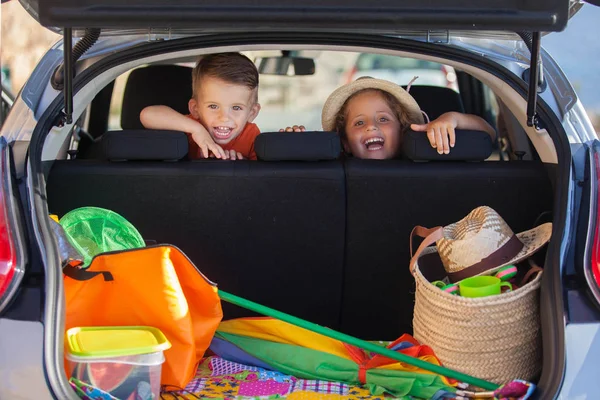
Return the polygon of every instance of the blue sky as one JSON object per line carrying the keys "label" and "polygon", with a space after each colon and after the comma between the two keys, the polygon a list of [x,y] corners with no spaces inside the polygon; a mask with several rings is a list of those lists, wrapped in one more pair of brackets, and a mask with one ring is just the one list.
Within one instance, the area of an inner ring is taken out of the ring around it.
{"label": "blue sky", "polygon": [[552,33],[542,38],[542,45],[558,63],[574,86],[583,105],[590,111],[600,113],[600,78],[599,74],[600,66],[600,7],[586,4],[568,23],[567,28],[562,32]]}

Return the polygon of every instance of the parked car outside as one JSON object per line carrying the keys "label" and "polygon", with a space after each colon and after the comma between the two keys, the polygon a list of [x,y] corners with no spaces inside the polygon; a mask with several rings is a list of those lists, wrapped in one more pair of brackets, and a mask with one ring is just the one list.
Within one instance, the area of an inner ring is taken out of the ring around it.
{"label": "parked car outside", "polygon": [[363,53],[359,55],[352,69],[347,76],[347,83],[363,76],[369,76],[394,82],[400,85],[406,85],[417,77],[413,84],[447,87],[458,91],[458,87],[456,73],[452,67],[438,63],[429,61],[410,58],[403,58],[394,56],[378,54]]}

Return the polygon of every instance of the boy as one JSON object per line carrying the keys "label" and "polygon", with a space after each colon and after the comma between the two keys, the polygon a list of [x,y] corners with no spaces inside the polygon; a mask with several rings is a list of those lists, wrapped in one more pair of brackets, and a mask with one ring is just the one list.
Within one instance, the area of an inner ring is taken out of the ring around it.
{"label": "boy", "polygon": [[166,106],[158,105],[145,107],[140,114],[141,123],[148,129],[162,129],[182,131],[188,135],[189,147],[188,155],[190,159],[214,157],[221,159],[244,159],[257,160],[253,141],[260,132],[257,126],[252,123],[260,110],[258,99],[258,88],[259,74],[253,62],[244,55],[237,53],[218,53],[201,57],[192,72],[193,94],[188,103],[190,114],[185,116]]}

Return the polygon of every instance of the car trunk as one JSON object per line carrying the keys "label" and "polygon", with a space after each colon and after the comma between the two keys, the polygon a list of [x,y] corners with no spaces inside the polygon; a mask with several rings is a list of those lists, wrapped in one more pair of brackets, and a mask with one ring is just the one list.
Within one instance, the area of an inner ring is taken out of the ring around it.
{"label": "car trunk", "polygon": [[[44,200],[35,207],[61,216],[77,207],[96,206],[116,211],[136,226],[148,243],[168,243],[179,247],[206,276],[228,292],[363,339],[394,340],[404,333],[412,333],[414,281],[408,270],[410,231],[416,225],[430,227],[449,224],[462,218],[475,207],[486,205],[497,210],[515,232],[522,232],[548,219],[560,203],[557,187],[563,176],[557,165],[534,161],[510,161],[415,163],[405,160],[374,161],[351,159],[317,162],[225,162],[210,160],[192,162],[76,160],[46,161],[43,170],[47,171]],[[554,336],[563,329],[561,317],[542,320],[542,334],[553,339],[544,341],[545,354],[560,357],[561,339]],[[225,319],[255,314],[229,304],[224,304]],[[553,252],[547,258],[544,250],[534,257],[540,265],[550,263],[558,271]],[[542,394],[550,396],[558,389],[553,380],[540,388]],[[557,314],[555,307],[546,301],[547,316]],[[54,362],[61,369],[62,352],[56,351]],[[41,143],[38,136],[32,143],[32,155]],[[546,367],[542,374],[557,374],[557,369]],[[50,120],[44,120],[39,129],[49,128]]]}
{"label": "car trunk", "polygon": [[[558,179],[556,166],[538,161],[510,161],[416,163],[405,160],[376,161],[352,159],[316,162],[199,161],[161,162],[77,160],[55,160],[48,164],[46,195],[48,212],[61,216],[77,207],[96,206],[118,212],[138,229],[148,244],[170,243],[181,249],[207,278],[217,283],[222,290],[363,339],[374,340],[392,340],[412,331],[415,284],[408,267],[410,231],[417,225],[432,227],[457,222],[477,206],[486,205],[495,209],[515,232],[522,232],[550,219],[555,206],[553,182]],[[244,309],[223,302],[225,319],[256,315]],[[534,257],[542,267],[546,260],[545,249]],[[557,352],[556,343],[547,343],[550,352]],[[553,324],[549,329],[562,329]]]}
{"label": "car trunk", "polygon": [[[351,159],[315,163],[271,162],[113,162],[86,160],[58,160],[46,166],[49,171],[45,188],[41,176],[41,140],[52,125],[50,119],[42,119],[32,144],[34,181],[47,198],[36,198],[33,208],[61,215],[80,206],[98,206],[116,211],[133,223],[149,243],[170,243],[182,249],[205,275],[226,291],[364,339],[391,340],[412,331],[414,281],[408,270],[410,230],[417,225],[432,227],[456,222],[477,206],[487,205],[498,211],[516,233],[528,230],[553,212],[559,224],[565,223],[566,196],[558,190],[568,177],[567,150],[557,148],[560,166],[537,161],[418,163],[399,161],[371,162]],[[135,7],[121,7],[115,2],[44,2],[32,8],[46,26],[82,28],[94,27],[111,28],[160,26],[174,29],[202,22],[203,29],[214,31],[254,29],[260,24],[260,30],[287,29],[294,21],[293,29],[335,31],[349,28],[376,33],[393,33],[397,27],[420,29],[473,28],[472,14],[479,15],[477,29],[552,31],[563,29],[567,19],[569,1],[514,3],[495,2],[487,9],[477,2],[465,2],[462,7],[448,7],[445,1],[433,4],[427,13],[404,3],[401,9],[387,3],[389,13],[365,14],[359,3],[351,5],[340,14],[333,11],[335,4],[314,2],[312,10],[291,5],[277,19],[266,2],[253,9],[224,7],[206,2],[206,8],[184,3],[168,12],[157,2],[148,14]],[[558,390],[563,366],[561,309],[548,299],[543,324],[545,365],[538,394],[549,399]],[[69,390],[61,379],[61,346],[47,346],[46,366],[54,389]],[[551,242],[551,252],[535,257],[542,264],[551,265],[553,278],[559,274],[559,246]],[[560,303],[560,289],[550,277],[544,281],[547,296]],[[250,314],[234,306],[224,305],[226,319]],[[52,327],[56,344],[60,341],[61,319]],[[56,249],[47,248],[49,262],[57,262]],[[57,103],[52,113],[57,114],[61,106]],[[52,238],[47,230],[41,236]]]}
{"label": "car trunk", "polygon": [[[136,226],[148,244],[170,243],[181,249],[207,278],[217,283],[219,289],[355,337],[371,340],[394,340],[406,333],[413,334],[413,307],[415,299],[415,282],[409,271],[409,234],[415,225],[430,227],[456,222],[477,206],[487,205],[497,210],[517,234],[549,219],[554,206],[552,183],[557,169],[537,161],[416,163],[396,160],[380,161],[348,159],[309,163],[245,161],[159,162],[113,162],[90,160],[56,160],[50,167],[47,184],[48,211],[61,216],[77,207],[96,206],[116,211]],[[245,309],[222,301],[225,319],[257,315]],[[547,253],[545,249],[533,257],[543,267]],[[526,262],[519,268],[526,271]]]}
{"label": "car trunk", "polygon": [[[98,206],[118,212],[135,225],[149,243],[169,243],[181,248],[203,273],[223,290],[322,325],[365,339],[394,340],[404,333],[412,333],[414,281],[408,270],[410,230],[417,225],[429,227],[449,224],[462,218],[475,207],[487,205],[497,210],[515,232],[522,232],[545,220],[557,208],[554,182],[561,181],[557,165],[534,161],[510,161],[415,163],[405,160],[372,161],[351,159],[310,163],[302,162],[223,162],[210,160],[191,162],[118,162],[77,159],[48,162],[44,169],[48,171],[45,209],[60,216],[77,207]],[[554,335],[563,329],[559,317],[543,321],[542,334],[556,338],[545,342],[544,351],[553,356],[560,355],[561,344]],[[224,303],[225,319],[254,315],[244,309]],[[545,395],[558,388],[548,384],[539,388]],[[546,258],[545,251],[536,255],[537,262],[544,266]],[[61,368],[62,353],[57,351],[54,362]],[[556,369],[547,367],[543,374],[556,374]],[[556,313],[554,306],[546,302],[550,314]]]}

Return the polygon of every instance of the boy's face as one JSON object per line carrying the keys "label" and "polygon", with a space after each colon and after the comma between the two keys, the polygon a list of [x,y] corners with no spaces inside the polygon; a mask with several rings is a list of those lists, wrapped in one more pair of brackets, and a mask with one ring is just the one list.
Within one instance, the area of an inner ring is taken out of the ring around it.
{"label": "boy's face", "polygon": [[388,159],[393,158],[398,154],[400,147],[400,124],[395,113],[390,107],[382,95],[375,91],[369,91],[355,95],[348,103],[346,111],[346,138],[344,145],[347,151],[351,152],[354,157],[365,159]]}
{"label": "boy's face", "polygon": [[233,84],[214,77],[205,77],[199,83],[196,98],[189,101],[189,110],[193,117],[199,120],[217,144],[227,144],[238,136],[243,130],[247,122],[252,122],[260,110],[260,105],[255,102],[256,96],[255,90],[252,90],[245,86],[237,84]]}

